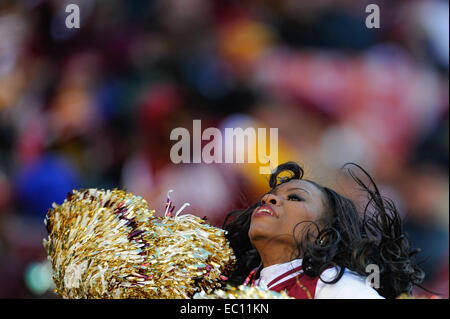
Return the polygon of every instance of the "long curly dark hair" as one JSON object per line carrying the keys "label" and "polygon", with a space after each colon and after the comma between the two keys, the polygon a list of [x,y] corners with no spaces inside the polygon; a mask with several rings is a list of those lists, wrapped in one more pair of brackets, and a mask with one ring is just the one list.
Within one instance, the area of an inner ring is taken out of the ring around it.
{"label": "long curly dark hair", "polygon": [[[344,164],[353,180],[368,194],[368,201],[361,213],[352,201],[330,189],[307,179],[323,192],[325,200],[325,212],[319,221],[304,221],[295,226],[293,235],[297,250],[292,259],[303,258],[302,265],[305,274],[312,277],[320,276],[323,271],[330,267],[335,267],[338,271],[337,276],[331,281],[325,282],[331,284],[336,283],[343,275],[346,268],[363,276],[367,276],[366,267],[370,264],[378,265],[380,272],[380,279],[378,293],[386,298],[395,298],[404,293],[411,294],[414,285],[420,286],[424,278],[424,272],[413,262],[412,258],[420,249],[412,250],[408,239],[402,229],[402,221],[394,203],[381,195],[378,188],[370,175],[359,165],[352,163]],[[229,283],[235,285],[241,284],[250,271],[261,264],[260,256],[252,245],[248,234],[253,210],[261,204],[257,202],[246,209],[233,211],[228,214],[222,227],[227,231],[227,237],[236,255],[237,262],[234,272],[230,275]],[[269,184],[272,192],[279,185],[294,179],[303,179],[303,170],[296,162],[288,162],[278,166],[270,177]],[[367,177],[370,183],[365,184],[349,166],[356,167]],[[294,236],[297,227],[303,223],[310,223],[301,236]]]}

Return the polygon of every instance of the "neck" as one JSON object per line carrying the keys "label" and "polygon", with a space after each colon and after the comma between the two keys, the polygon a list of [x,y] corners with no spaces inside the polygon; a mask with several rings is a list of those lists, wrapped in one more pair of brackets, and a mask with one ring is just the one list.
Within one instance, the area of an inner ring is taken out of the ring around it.
{"label": "neck", "polygon": [[280,244],[257,242],[259,243],[252,243],[257,250],[261,258],[264,268],[277,264],[280,264],[291,261],[294,254],[294,249],[285,245]]}

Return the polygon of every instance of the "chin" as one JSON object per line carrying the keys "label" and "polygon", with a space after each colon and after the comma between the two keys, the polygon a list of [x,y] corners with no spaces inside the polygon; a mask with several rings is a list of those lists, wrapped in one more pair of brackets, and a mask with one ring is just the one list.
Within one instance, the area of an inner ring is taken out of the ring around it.
{"label": "chin", "polygon": [[251,242],[258,240],[268,238],[272,233],[272,236],[275,232],[272,226],[273,225],[268,225],[267,223],[257,222],[253,223],[252,221],[252,223],[249,230],[249,237]]}

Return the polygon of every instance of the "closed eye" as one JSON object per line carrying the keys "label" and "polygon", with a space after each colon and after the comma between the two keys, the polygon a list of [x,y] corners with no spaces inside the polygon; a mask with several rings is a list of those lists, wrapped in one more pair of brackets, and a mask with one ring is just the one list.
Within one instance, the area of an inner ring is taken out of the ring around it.
{"label": "closed eye", "polygon": [[295,194],[289,194],[287,198],[288,200],[299,201],[304,201],[304,199],[299,196]]}

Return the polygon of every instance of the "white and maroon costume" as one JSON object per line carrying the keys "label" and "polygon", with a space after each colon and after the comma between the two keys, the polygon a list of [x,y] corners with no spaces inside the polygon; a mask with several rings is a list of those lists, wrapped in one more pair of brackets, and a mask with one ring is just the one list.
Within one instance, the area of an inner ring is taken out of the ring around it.
{"label": "white and maroon costume", "polygon": [[[366,284],[365,278],[353,272],[346,269],[340,280],[334,284],[326,284],[317,277],[314,278],[304,274],[301,265],[303,260],[297,259],[286,263],[273,265],[262,269],[259,278],[253,281],[253,285],[258,286],[279,292],[285,290],[288,295],[297,299],[384,299],[379,295],[375,289]],[[326,281],[331,281],[337,274],[336,268],[329,268],[322,273],[321,278]]]}

